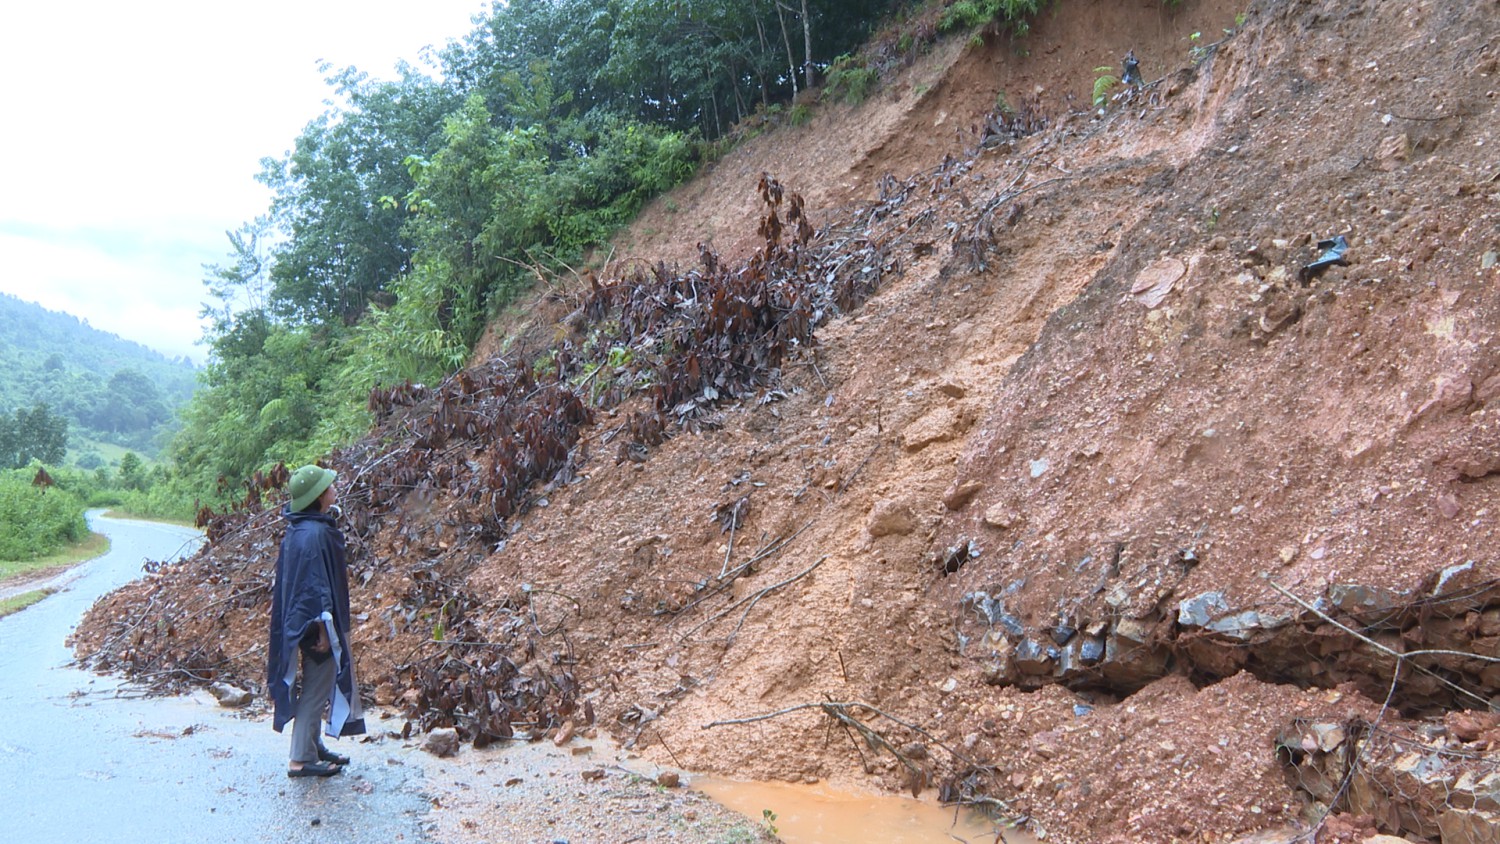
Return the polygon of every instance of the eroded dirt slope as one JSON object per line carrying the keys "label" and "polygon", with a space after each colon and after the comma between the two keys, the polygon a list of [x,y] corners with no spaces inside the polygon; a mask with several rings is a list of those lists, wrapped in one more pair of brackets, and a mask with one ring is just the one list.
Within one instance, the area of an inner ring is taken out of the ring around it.
{"label": "eroded dirt slope", "polygon": [[[1064,3],[1036,26],[1023,49],[1005,38],[938,48],[869,105],[830,108],[806,126],[753,138],[694,184],[657,203],[622,242],[621,266],[668,258],[691,268],[706,242],[730,265],[765,251],[754,179],[767,170],[804,196],[819,236],[764,263],[659,275],[538,305],[565,318],[437,392],[396,397],[383,437],[338,457],[360,484],[391,474],[407,493],[369,492],[356,513],[362,667],[376,697],[406,705],[416,728],[450,722],[479,737],[591,718],[652,757],[735,777],[813,778],[990,799],[1060,841],[1216,840],[1306,823],[1337,797],[1325,780],[1354,747],[1391,765],[1359,780],[1340,807],[1367,816],[1325,830],[1325,839],[1367,828],[1433,839],[1493,822],[1487,802],[1453,797],[1495,778],[1493,699],[1499,690],[1500,602],[1495,551],[1497,353],[1497,10],[1494,4],[1298,1],[1249,4]],[[265,575],[252,566],[275,542],[274,518],[244,515],[192,569],[163,573],[101,605],[80,638],[107,666],[159,670],[163,651],[199,673],[254,679]],[[650,405],[651,374],[670,371],[654,322],[629,316],[628,289],[686,320],[700,309],[697,285],[737,273],[795,279],[763,303],[779,347],[763,378]],[[567,398],[486,375],[560,337],[556,368],[639,322],[606,374],[574,377],[592,418],[556,431],[532,420],[576,415]],[[1149,85],[1098,112],[1084,107],[1093,71],[1130,49],[1140,56]],[[137,621],[143,608],[200,604],[207,582],[219,622],[153,639]],[[460,410],[507,391],[535,405],[494,441]],[[1041,131],[976,135],[1001,93],[1050,117]],[[1411,785],[1391,748],[1419,740],[1438,772]],[[817,342],[790,341],[783,319],[811,301]],[[1349,243],[1344,262],[1301,277],[1335,234]],[[496,512],[493,491],[535,477],[512,514]],[[1395,684],[1393,651],[1450,651],[1413,659]],[[433,644],[435,628],[493,647]],[[532,450],[524,467],[501,465],[513,442]],[[748,724],[705,725],[786,711]]]}

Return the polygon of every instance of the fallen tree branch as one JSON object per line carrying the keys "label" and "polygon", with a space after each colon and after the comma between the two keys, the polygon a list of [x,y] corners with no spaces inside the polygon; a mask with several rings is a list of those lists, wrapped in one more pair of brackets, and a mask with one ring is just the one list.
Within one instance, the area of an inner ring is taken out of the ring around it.
{"label": "fallen tree branch", "polygon": [[809,521],[790,535],[776,540],[770,545],[757,552],[749,560],[724,574],[712,588],[677,610],[672,621],[668,625],[674,622],[690,609],[719,594],[729,587],[740,575],[747,572],[756,564],[774,555],[811,526],[813,522]]}
{"label": "fallen tree branch", "polygon": [[752,604],[758,601],[768,593],[786,586],[796,581],[818,568],[829,556],[825,555],[810,566],[792,577],[769,586],[733,603],[721,611],[706,619],[679,637],[679,641],[684,640],[699,630],[727,615],[734,610],[748,602]]}

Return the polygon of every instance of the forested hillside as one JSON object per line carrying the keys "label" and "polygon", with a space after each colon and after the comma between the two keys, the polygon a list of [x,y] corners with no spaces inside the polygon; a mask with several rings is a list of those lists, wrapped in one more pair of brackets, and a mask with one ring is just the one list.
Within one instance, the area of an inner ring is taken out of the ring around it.
{"label": "forested hillside", "polygon": [[197,369],[186,359],[172,360],[146,347],[93,328],[71,315],[51,311],[9,295],[0,294],[0,412],[9,414],[43,404],[70,422],[74,439],[87,439],[116,444],[152,456],[176,427],[177,410],[187,403],[197,385]]}

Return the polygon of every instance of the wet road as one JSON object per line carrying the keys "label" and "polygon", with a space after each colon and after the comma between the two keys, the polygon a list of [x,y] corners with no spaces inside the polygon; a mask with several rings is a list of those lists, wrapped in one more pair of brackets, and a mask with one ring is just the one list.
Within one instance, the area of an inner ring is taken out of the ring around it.
{"label": "wet road", "polygon": [[276,734],[265,719],[249,720],[221,708],[206,694],[176,699],[140,699],[120,681],[71,668],[65,640],[84,611],[102,594],[140,576],[144,559],[169,559],[193,549],[198,533],[184,528],[91,515],[92,528],[111,537],[111,552],[76,569],[59,594],[0,621],[0,838],[8,842],[149,842],[153,844],[229,844],[233,842],[420,842],[428,802],[419,791],[424,777],[418,763],[397,742],[357,743],[347,739],[330,746],[353,757],[350,770],[329,780],[291,779],[284,776],[289,735]]}

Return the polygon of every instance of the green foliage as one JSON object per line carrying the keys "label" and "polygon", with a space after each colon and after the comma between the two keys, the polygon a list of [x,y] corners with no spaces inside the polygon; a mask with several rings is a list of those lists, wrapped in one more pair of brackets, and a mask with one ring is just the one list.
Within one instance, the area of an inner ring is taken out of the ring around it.
{"label": "green foliage", "polygon": [[60,465],[66,454],[67,432],[67,420],[51,411],[47,404],[40,403],[29,409],[17,409],[13,415],[0,414],[0,469],[13,469],[27,466],[34,461],[51,466]]}
{"label": "green foliage", "polygon": [[248,314],[227,334],[216,341],[216,355],[205,372],[203,388],[185,412],[186,427],[173,443],[172,454],[182,475],[195,480],[206,501],[222,477],[231,484],[259,469],[283,460],[289,463],[310,456],[309,441],[333,397],[325,395],[325,384],[335,370],[337,347],[330,344],[326,334],[309,327],[289,327],[270,320],[263,314]]}
{"label": "green foliage", "polygon": [[0,560],[32,560],[53,552],[68,543],[80,541],[89,533],[83,515],[83,502],[79,497],[61,486],[45,489],[32,486],[30,470],[14,470],[0,474]]}
{"label": "green foliage", "polygon": [[1017,36],[1024,36],[1029,33],[1030,20],[1040,12],[1047,0],[959,0],[946,9],[939,20],[938,27],[942,32],[965,31],[992,24],[1010,28]]}
{"label": "green foliage", "polygon": [[878,81],[878,72],[873,68],[860,64],[854,56],[844,54],[835,59],[826,73],[823,97],[828,98],[837,98],[849,104],[857,104],[864,101],[873,90]]}
{"label": "green foliage", "polygon": [[898,5],[892,0],[807,0],[808,20],[802,20],[800,3],[730,0],[518,0],[494,6],[493,15],[463,42],[451,45],[443,54],[444,75],[465,92],[480,92],[494,114],[510,111],[504,75],[524,72],[538,59],[548,62],[558,90],[570,93],[570,116],[606,113],[684,132],[695,129],[705,138],[714,139],[753,114],[756,106],[790,100],[794,87],[807,88],[806,66],[853,50],[866,39],[881,16]]}
{"label": "green foliage", "polygon": [[1113,67],[1095,67],[1096,78],[1093,86],[1092,101],[1096,107],[1105,105],[1108,101],[1109,91],[1119,83],[1119,78],[1115,76]]}
{"label": "green foliage", "polygon": [[276,316],[302,323],[354,324],[372,301],[379,301],[387,285],[411,266],[411,245],[402,236],[403,210],[379,202],[380,197],[405,195],[413,183],[402,161],[409,156],[430,154],[441,142],[441,121],[458,103],[452,91],[405,66],[400,79],[392,82],[376,81],[350,67],[327,78],[343,102],[309,123],[286,158],[263,160],[260,178],[274,193],[270,222],[287,238],[274,249],[265,304]]}
{"label": "green foliage", "polygon": [[778,828],[775,823],[778,818],[777,814],[769,809],[763,809],[762,814],[762,819],[766,832],[774,838],[778,833]]}

